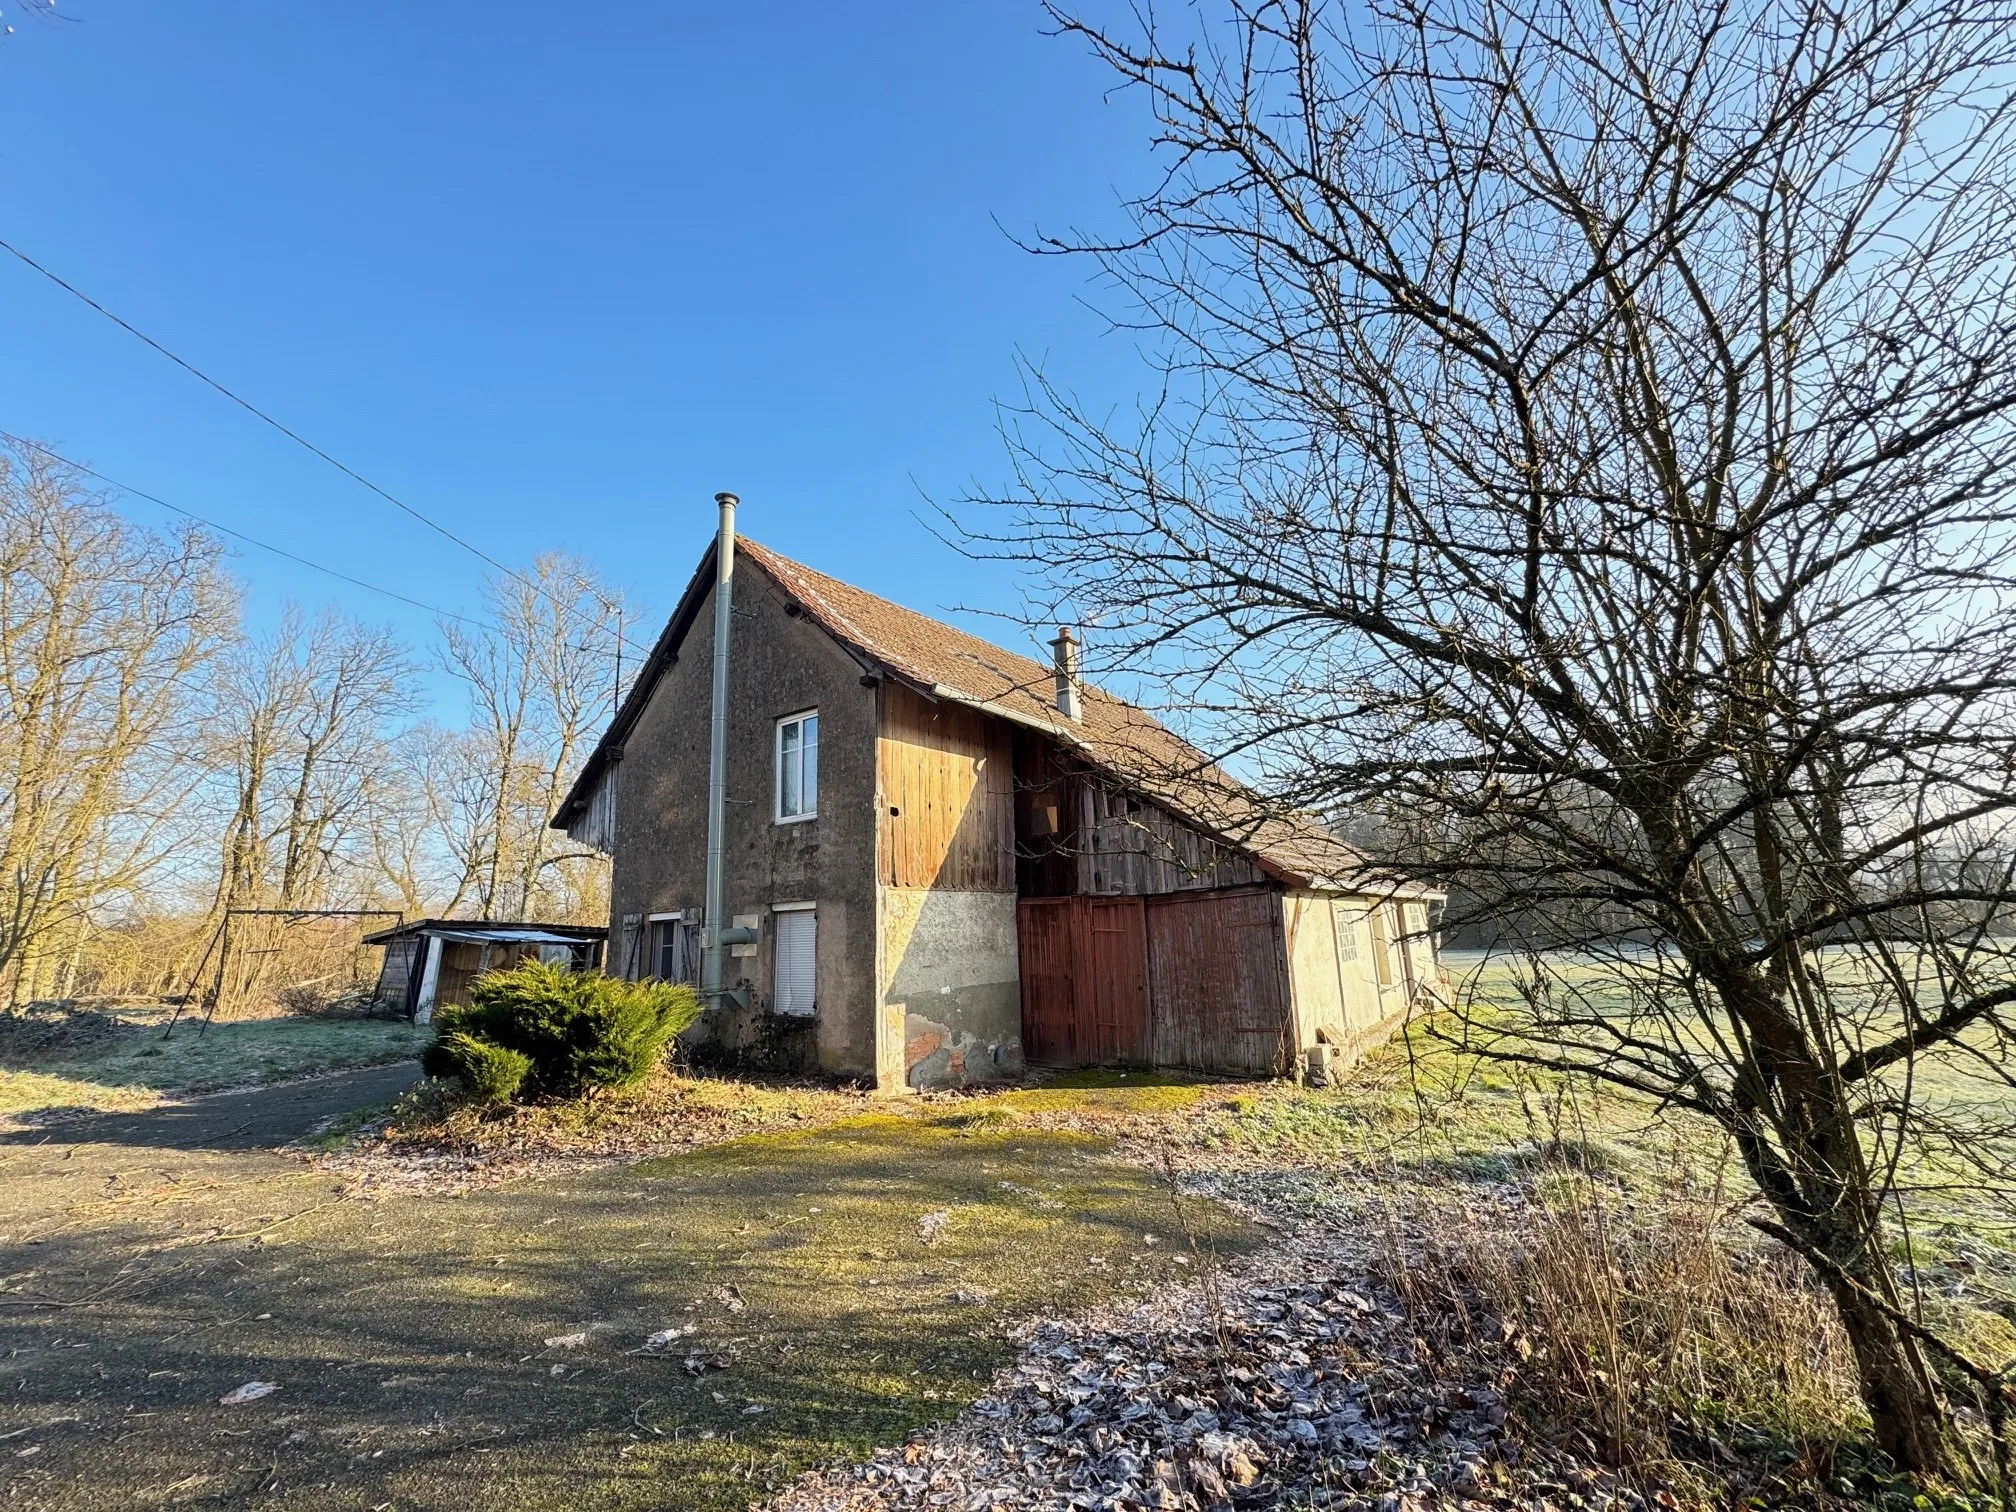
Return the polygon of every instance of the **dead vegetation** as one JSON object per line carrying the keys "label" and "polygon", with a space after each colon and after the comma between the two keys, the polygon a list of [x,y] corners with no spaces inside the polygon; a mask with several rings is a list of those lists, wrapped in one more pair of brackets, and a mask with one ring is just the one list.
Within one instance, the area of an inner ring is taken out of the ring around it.
{"label": "dead vegetation", "polygon": [[323,1138],[317,1163],[376,1187],[448,1192],[491,1187],[518,1177],[567,1174],[691,1150],[763,1132],[814,1129],[871,1110],[869,1094],[784,1079],[730,1078],[663,1066],[636,1087],[593,1091],[576,1098],[485,1108],[444,1081],[426,1081],[389,1109]]}
{"label": "dead vegetation", "polygon": [[1648,1202],[1628,1201],[1604,1182],[1563,1164],[1543,1169],[1526,1200],[1480,1212],[1478,1205],[1415,1192],[1411,1205],[1389,1209],[1382,1232],[1386,1276],[1420,1327],[1457,1356],[1493,1359],[1509,1382],[1515,1430],[1529,1440],[1555,1444],[1616,1472],[1647,1495],[1668,1487],[1693,1504],[1745,1505],[1855,1495],[1856,1485],[1843,1477],[1868,1426],[1857,1399],[1853,1354],[1828,1302],[1789,1251],[1732,1233],[1725,1193],[1699,1190],[1682,1172]]}

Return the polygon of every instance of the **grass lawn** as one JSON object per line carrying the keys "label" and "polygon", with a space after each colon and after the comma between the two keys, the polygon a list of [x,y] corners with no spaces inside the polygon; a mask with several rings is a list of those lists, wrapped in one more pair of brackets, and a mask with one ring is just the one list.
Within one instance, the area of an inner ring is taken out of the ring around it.
{"label": "grass lawn", "polygon": [[[0,1146],[2,1433],[6,1437],[10,1505],[46,1509],[131,1508],[183,1503],[343,1508],[738,1508],[802,1467],[885,1443],[960,1409],[1013,1354],[1011,1322],[1170,1283],[1201,1263],[1191,1244],[1234,1252],[1253,1240],[1222,1208],[1174,1201],[1150,1172],[1106,1158],[1100,1138],[980,1117],[964,1104],[868,1113],[817,1129],[753,1135],[702,1150],[564,1180],[524,1181],[470,1194],[364,1200],[338,1180],[277,1157],[26,1143]],[[252,1379],[279,1385],[263,1401],[227,1408],[216,1399]],[[666,1352],[638,1352],[651,1335],[682,1330]]]}
{"label": "grass lawn", "polygon": [[10,1049],[8,1037],[0,1033],[0,1116],[71,1110],[125,1111],[155,1106],[169,1096],[265,1083],[349,1068],[411,1059],[432,1037],[432,1029],[395,1020],[275,1018],[213,1024],[205,1033],[186,1021],[164,1040],[165,1015],[151,1014],[95,1015],[85,1043],[67,1051],[62,1042],[28,1051]]}
{"label": "grass lawn", "polygon": [[[322,1167],[272,1154],[66,1142],[63,1125],[0,1138],[0,1470],[12,1505],[57,1511],[195,1504],[327,1508],[741,1508],[809,1464],[861,1454],[956,1413],[1013,1354],[1013,1325],[1180,1282],[1210,1258],[1261,1242],[1224,1207],[1172,1196],[1158,1169],[1209,1166],[1307,1192],[1462,1202],[1466,1189],[1531,1171],[1566,1147],[1628,1202],[1654,1203],[1677,1167],[1712,1170],[1725,1156],[1716,1135],[1624,1095],[1464,1058],[1418,1031],[1368,1057],[1341,1087],[1325,1089],[1088,1071],[1013,1090],[875,1104],[855,1093],[724,1078],[660,1075],[633,1092],[481,1119],[428,1091],[402,1101],[383,1129]],[[2005,1209],[1950,1201],[1913,1233],[1933,1276],[1989,1319],[2016,1320],[2016,1219]],[[94,1095],[151,1095],[207,1077],[244,1083],[265,1024],[214,1029],[252,1033],[234,1055],[149,1077],[143,1040],[124,1041],[82,1073]],[[493,1183],[377,1183],[373,1167],[423,1174],[459,1161],[496,1162]],[[355,1041],[265,1062],[280,1076],[320,1054],[373,1058]],[[279,1389],[242,1407],[217,1399],[250,1380]]]}

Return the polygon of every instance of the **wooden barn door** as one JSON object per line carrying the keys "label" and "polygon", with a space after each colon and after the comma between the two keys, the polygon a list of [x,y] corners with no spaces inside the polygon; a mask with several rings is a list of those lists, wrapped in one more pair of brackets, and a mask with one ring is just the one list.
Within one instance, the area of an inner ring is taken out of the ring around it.
{"label": "wooden barn door", "polygon": [[1018,906],[1024,1055],[1032,1063],[1051,1066],[1149,1064],[1152,1044],[1145,910],[1140,897],[1024,899]]}
{"label": "wooden barn door", "polygon": [[1147,1065],[1151,1058],[1151,1019],[1144,900],[1139,897],[1080,898],[1085,914],[1082,960],[1088,969],[1075,975],[1080,1022],[1092,1031],[1089,1063]]}
{"label": "wooden barn door", "polygon": [[1152,1050],[1154,1064],[1230,1074],[1279,1075],[1287,1071],[1290,1055],[1285,947],[1280,896],[1273,890],[1259,888],[1157,896],[1146,900],[1146,930],[1154,1030]]}
{"label": "wooden barn door", "polygon": [[1054,1066],[1079,1065],[1073,986],[1078,898],[1023,899],[1018,906],[1018,925],[1024,1058],[1034,1064]]}

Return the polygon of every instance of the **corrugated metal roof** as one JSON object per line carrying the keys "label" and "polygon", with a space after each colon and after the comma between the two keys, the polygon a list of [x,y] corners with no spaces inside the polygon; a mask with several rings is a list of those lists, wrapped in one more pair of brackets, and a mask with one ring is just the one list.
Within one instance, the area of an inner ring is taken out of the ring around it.
{"label": "corrugated metal roof", "polygon": [[[1081,719],[1069,721],[1055,707],[1054,669],[810,568],[753,541],[738,540],[738,558],[758,566],[800,605],[805,615],[866,662],[937,698],[959,702],[1047,732],[1099,770],[1251,857],[1280,880],[1296,885],[1357,889],[1400,885],[1370,876],[1363,858],[1319,821],[1269,804],[1144,710],[1088,683],[1083,685]],[[609,755],[635,721],[653,683],[671,661],[712,579],[712,545],[632,691],[553,820],[557,828],[587,796]]]}
{"label": "corrugated metal roof", "polygon": [[434,935],[461,941],[500,941],[522,943],[584,943],[606,938],[608,932],[605,926],[510,921],[464,920],[426,918],[409,922],[362,937],[362,944],[378,944],[409,935]]}

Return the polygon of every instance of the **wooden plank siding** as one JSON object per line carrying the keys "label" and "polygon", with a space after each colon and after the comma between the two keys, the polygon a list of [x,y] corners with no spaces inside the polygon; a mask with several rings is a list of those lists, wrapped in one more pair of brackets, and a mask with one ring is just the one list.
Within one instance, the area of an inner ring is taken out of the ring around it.
{"label": "wooden plank siding", "polygon": [[1154,1030],[1153,1064],[1225,1073],[1276,1076],[1288,1071],[1293,1053],[1289,1017],[1289,988],[1279,893],[1266,887],[1199,894],[1171,895],[1148,900],[1146,922]]}
{"label": "wooden plank siding", "polygon": [[1249,859],[1186,825],[1160,806],[1091,779],[1077,785],[1080,810],[1076,833],[1079,892],[1097,895],[1152,895],[1264,883],[1266,878]]}
{"label": "wooden plank siding", "polygon": [[1049,1066],[1162,1065],[1224,1074],[1270,1076],[1282,1074],[1292,1062],[1288,987],[1278,892],[1270,887],[1159,895],[1023,899],[1018,908],[1025,1056],[1032,1062]]}
{"label": "wooden plank siding", "polygon": [[1136,898],[1064,898],[1024,899],[1018,909],[1024,1056],[1033,1062],[1053,1066],[1151,1064],[1152,1022],[1144,899]]}
{"label": "wooden plank siding", "polygon": [[1103,1064],[1147,1065],[1152,1063],[1150,977],[1144,901],[1140,897],[1085,898],[1086,950],[1083,958],[1089,967],[1087,1014],[1093,1040],[1093,1057]]}
{"label": "wooden plank siding", "polygon": [[878,748],[881,880],[884,885],[898,888],[1011,893],[1016,890],[1013,760],[1008,726],[1001,721],[956,704],[933,702],[896,684],[884,684]]}

